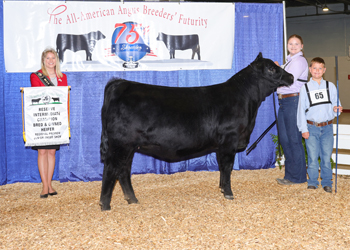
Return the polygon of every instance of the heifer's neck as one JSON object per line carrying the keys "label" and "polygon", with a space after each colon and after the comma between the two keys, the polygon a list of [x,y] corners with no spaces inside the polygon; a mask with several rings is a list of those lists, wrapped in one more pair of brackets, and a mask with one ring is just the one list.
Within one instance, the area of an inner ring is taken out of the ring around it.
{"label": "heifer's neck", "polygon": [[257,111],[261,104],[265,99],[268,96],[273,93],[273,89],[270,88],[269,80],[260,75],[258,71],[254,70],[252,66],[249,65],[233,76],[228,80],[230,86],[234,86],[233,91],[241,94],[243,98],[249,100],[248,104],[249,106],[249,117],[255,120],[256,114],[257,116]]}
{"label": "heifer's neck", "polygon": [[257,74],[257,72],[252,67],[248,66],[233,76],[228,81],[231,86],[232,83],[235,87],[235,91],[239,91],[243,95],[249,97],[249,100],[259,107],[264,99],[274,91],[271,90],[267,79]]}

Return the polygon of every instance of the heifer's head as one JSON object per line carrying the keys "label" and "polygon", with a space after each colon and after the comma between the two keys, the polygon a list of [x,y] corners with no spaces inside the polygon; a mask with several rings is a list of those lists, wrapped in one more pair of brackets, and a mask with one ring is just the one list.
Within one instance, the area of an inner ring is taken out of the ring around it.
{"label": "heifer's head", "polygon": [[264,83],[267,88],[266,84],[268,84],[270,88],[274,91],[277,87],[285,86],[289,86],[293,84],[294,80],[294,78],[292,74],[290,74],[280,67],[275,64],[272,60],[268,59],[262,57],[262,53],[260,52],[258,56],[256,58],[250,65],[253,69],[258,75],[258,77],[266,80],[268,81],[264,81]]}
{"label": "heifer's head", "polygon": [[165,33],[159,32],[158,37],[155,39],[158,41],[163,41],[164,39],[163,40],[164,34]]}
{"label": "heifer's head", "polygon": [[100,31],[97,31],[97,35],[96,39],[98,40],[103,39],[105,39],[105,35]]}
{"label": "heifer's head", "polygon": [[99,31],[95,31],[91,32],[87,34],[88,40],[96,40],[94,41],[98,40],[105,39],[105,35],[103,35],[103,33]]}

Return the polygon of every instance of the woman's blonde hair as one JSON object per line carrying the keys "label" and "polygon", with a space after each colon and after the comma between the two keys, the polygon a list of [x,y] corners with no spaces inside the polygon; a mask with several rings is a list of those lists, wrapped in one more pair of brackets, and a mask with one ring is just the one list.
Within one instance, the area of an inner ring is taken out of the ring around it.
{"label": "woman's blonde hair", "polygon": [[56,75],[61,78],[63,75],[61,71],[60,70],[60,65],[59,58],[55,50],[54,49],[49,47],[50,48],[46,48],[42,53],[41,58],[41,69],[44,75],[47,76],[48,76],[48,73],[45,66],[45,59],[48,53],[53,53],[56,59],[56,65],[55,67]]}

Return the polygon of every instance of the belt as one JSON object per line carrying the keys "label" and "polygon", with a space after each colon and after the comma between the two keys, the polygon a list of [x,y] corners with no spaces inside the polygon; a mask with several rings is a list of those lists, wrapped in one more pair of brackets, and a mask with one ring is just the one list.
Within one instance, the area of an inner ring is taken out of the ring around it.
{"label": "belt", "polygon": [[313,125],[315,125],[317,127],[321,127],[326,126],[333,123],[333,120],[331,120],[327,122],[323,122],[319,123],[307,120],[307,123]]}
{"label": "belt", "polygon": [[295,93],[291,94],[278,94],[278,99],[281,99],[289,97],[298,96],[299,96],[299,93]]}

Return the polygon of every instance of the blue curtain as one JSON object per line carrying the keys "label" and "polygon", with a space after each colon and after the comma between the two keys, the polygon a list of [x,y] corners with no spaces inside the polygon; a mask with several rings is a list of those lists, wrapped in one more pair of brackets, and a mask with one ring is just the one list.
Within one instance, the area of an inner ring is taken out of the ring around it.
{"label": "blue curtain", "polygon": [[[254,60],[258,53],[262,51],[263,57],[268,58],[281,63],[283,59],[283,8],[282,4],[242,4],[236,4],[235,17],[235,39],[234,64],[236,67],[236,72],[247,66],[250,62]],[[246,156],[245,152],[238,154],[238,160],[240,169],[264,169],[274,167],[275,157],[274,145],[270,134],[277,134],[276,125],[261,141],[256,149]],[[275,120],[273,108],[273,97],[278,107],[277,96],[270,95],[262,104],[259,109],[256,121],[256,124],[250,139],[250,146],[270,125]]]}
{"label": "blue curtain", "polygon": [[[160,72],[156,71],[138,72],[67,72],[68,83],[71,87],[71,140],[69,145],[62,145],[60,150],[56,154],[56,167],[54,175],[54,180],[67,181],[93,181],[102,179],[103,165],[100,161],[99,149],[100,143],[101,124],[100,111],[102,105],[104,88],[109,79],[116,77],[156,85],[184,87],[191,86],[205,86],[224,82],[255,59],[259,52],[262,52],[264,57],[281,62],[283,55],[283,4],[252,4],[236,3],[235,32],[235,45],[234,58],[231,70],[201,70]],[[41,182],[37,166],[37,151],[24,147],[22,132],[22,113],[20,87],[30,87],[30,73],[6,73],[4,64],[3,51],[3,39],[0,39],[0,140],[0,185],[18,182]],[[132,174],[154,173],[159,174],[168,174],[185,171],[218,171],[215,153],[183,162],[171,163],[157,160],[151,157],[139,154],[135,155],[132,167]],[[237,154],[234,169],[257,169],[274,167],[275,158],[274,151],[274,146],[270,135],[266,135],[256,148],[248,157],[244,152]],[[266,128],[274,121],[273,102],[272,95],[264,101],[259,110],[255,128],[251,137],[251,143],[255,141]],[[3,16],[1,15],[0,23],[1,27],[1,38],[3,38]],[[0,6],[3,14],[3,1]],[[276,134],[275,128],[270,132]]]}

